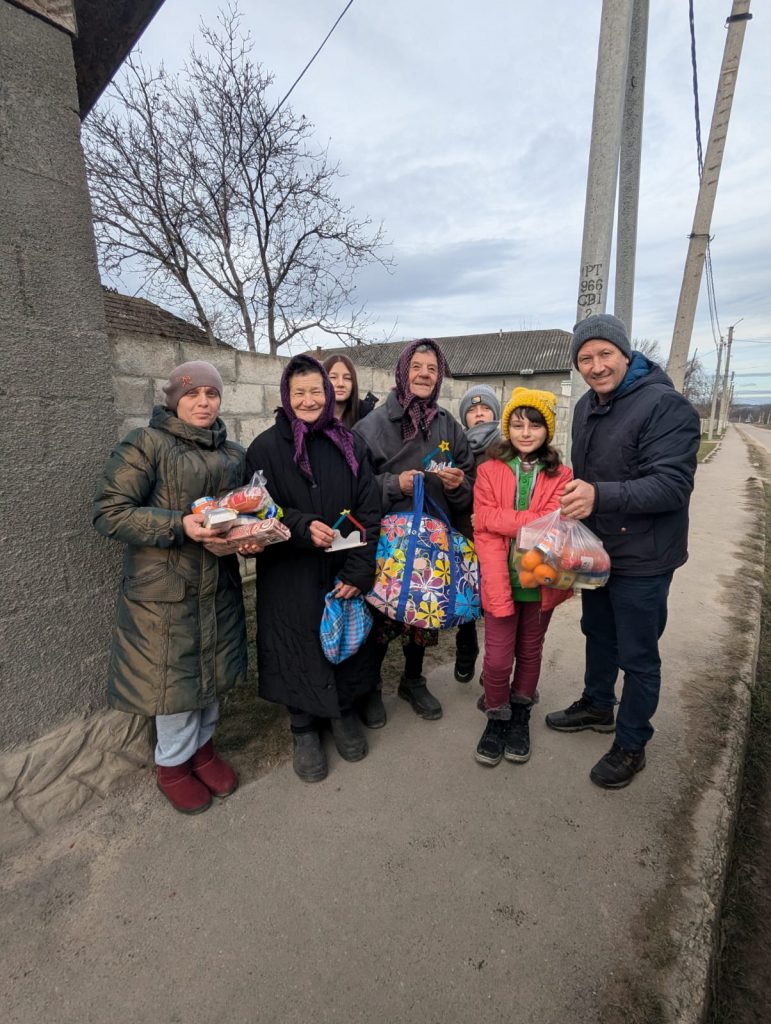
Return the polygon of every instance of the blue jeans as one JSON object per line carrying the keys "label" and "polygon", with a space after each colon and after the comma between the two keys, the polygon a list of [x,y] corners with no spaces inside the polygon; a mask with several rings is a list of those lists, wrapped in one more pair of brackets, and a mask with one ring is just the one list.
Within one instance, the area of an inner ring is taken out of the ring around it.
{"label": "blue jeans", "polygon": [[615,703],[615,685],[619,669],[624,673],[623,689],[616,721],[616,743],[626,750],[636,751],[644,747],[654,732],[651,721],[658,704],[661,682],[661,664],[658,642],[666,626],[668,593],[673,575],[672,571],[660,575],[645,577],[618,576],[612,573],[606,586],[591,591],[583,590],[581,627],[586,640],[586,667],[584,681],[584,696],[597,708],[612,708]]}

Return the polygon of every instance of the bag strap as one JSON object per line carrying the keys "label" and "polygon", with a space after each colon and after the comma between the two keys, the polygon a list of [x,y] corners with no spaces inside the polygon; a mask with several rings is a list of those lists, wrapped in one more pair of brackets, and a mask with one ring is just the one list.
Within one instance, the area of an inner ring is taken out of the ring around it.
{"label": "bag strap", "polygon": [[441,520],[448,529],[453,529],[448,514],[425,491],[424,474],[420,473],[415,475],[413,479],[414,496],[413,497],[413,512],[422,516],[425,510],[431,513],[432,516]]}

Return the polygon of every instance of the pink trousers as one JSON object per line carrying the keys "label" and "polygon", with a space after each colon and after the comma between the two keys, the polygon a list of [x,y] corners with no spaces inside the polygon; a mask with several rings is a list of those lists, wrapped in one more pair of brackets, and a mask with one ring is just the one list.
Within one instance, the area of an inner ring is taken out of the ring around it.
{"label": "pink trousers", "polygon": [[[500,617],[485,613],[485,644],[483,665],[485,704],[488,711],[506,708],[510,700],[510,694],[526,700],[532,700],[539,680],[544,639],[552,614],[552,610],[542,611],[539,602],[519,602],[515,615]],[[510,686],[512,667],[514,667],[513,679]]]}

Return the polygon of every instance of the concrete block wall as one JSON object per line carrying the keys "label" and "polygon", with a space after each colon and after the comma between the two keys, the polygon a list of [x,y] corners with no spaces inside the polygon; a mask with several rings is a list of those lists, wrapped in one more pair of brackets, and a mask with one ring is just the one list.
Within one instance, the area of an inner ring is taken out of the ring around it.
{"label": "concrete block wall", "polygon": [[[116,332],[111,335],[113,387],[121,437],[133,427],[146,425],[153,405],[164,402],[162,387],[171,369],[183,361],[202,358],[216,365],[222,377],[225,388],[222,413],[230,437],[246,446],[260,433],[274,423],[274,411],[280,404],[279,383],[287,358],[212,347],[204,343],[170,341],[166,339]],[[394,385],[393,373],[364,366],[357,368],[360,395],[370,391],[383,401]],[[503,406],[515,385],[555,390],[554,377],[483,379],[497,393]],[[440,403],[458,418],[460,400],[473,381],[448,378],[443,383]],[[565,453],[565,430],[568,400],[558,389],[558,409],[557,446]],[[355,365],[355,347],[350,354]]]}

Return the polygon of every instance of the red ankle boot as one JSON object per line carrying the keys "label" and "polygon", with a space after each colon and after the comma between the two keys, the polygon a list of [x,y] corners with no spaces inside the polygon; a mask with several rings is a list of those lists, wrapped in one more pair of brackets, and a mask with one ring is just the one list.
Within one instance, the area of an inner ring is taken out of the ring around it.
{"label": "red ankle boot", "polygon": [[196,778],[215,796],[222,798],[226,797],[233,793],[237,787],[238,781],[237,775],[231,766],[216,754],[213,744],[211,739],[197,751],[190,762],[192,770]]}
{"label": "red ankle boot", "polygon": [[195,814],[205,811],[212,803],[211,792],[192,773],[190,760],[181,765],[168,767],[157,765],[157,786],[177,811],[187,814]]}

